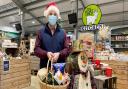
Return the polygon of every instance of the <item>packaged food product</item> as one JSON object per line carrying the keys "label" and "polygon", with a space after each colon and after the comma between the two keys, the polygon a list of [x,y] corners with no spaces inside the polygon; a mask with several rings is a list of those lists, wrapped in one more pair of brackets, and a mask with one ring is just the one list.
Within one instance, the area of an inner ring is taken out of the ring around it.
{"label": "packaged food product", "polygon": [[54,65],[53,63],[53,67],[55,72],[56,73],[59,69],[61,73],[64,74],[65,63],[56,63]]}
{"label": "packaged food product", "polygon": [[64,79],[62,74],[60,70],[58,70],[55,74],[54,79],[56,80],[59,85],[63,83]]}

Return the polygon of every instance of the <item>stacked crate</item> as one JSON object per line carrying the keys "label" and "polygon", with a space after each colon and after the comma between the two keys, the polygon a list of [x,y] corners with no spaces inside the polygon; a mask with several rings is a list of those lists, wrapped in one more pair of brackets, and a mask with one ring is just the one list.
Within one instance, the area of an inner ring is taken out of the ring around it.
{"label": "stacked crate", "polygon": [[8,72],[4,72],[3,69],[3,62],[4,61],[0,60],[0,89],[20,89],[30,86],[31,79],[30,66],[30,58],[26,57],[22,59],[13,59],[9,60],[10,62],[10,68]]}
{"label": "stacked crate", "polygon": [[108,60],[110,61],[106,60],[101,61],[104,63],[110,64],[109,65],[112,69],[113,70],[113,74],[117,77],[117,89],[124,89],[128,88],[128,62],[120,61]]}

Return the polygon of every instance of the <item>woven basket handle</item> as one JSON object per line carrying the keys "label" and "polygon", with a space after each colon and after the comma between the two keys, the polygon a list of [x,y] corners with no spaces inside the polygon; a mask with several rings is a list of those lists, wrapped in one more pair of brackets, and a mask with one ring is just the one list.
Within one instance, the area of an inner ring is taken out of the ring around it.
{"label": "woven basket handle", "polygon": [[[47,75],[49,71],[49,70],[50,58],[47,63]],[[53,61],[51,61],[51,66],[50,70],[52,71],[52,67]]]}
{"label": "woven basket handle", "polygon": [[[49,70],[50,58],[47,63],[47,72],[46,81],[46,85],[47,83],[47,82]],[[52,71],[52,67],[53,61],[51,61],[51,66],[50,70]],[[53,84],[54,86],[54,81],[52,77]]]}

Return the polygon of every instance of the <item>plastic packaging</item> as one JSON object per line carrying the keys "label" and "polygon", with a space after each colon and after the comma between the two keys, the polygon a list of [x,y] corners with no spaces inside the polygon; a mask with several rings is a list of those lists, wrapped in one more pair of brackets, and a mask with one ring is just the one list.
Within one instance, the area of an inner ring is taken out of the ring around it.
{"label": "plastic packaging", "polygon": [[60,70],[58,70],[55,74],[54,79],[56,80],[59,85],[63,83],[64,79],[62,74]]}
{"label": "plastic packaging", "polygon": [[66,63],[56,63],[52,65],[54,66],[53,67],[55,71],[55,74],[59,69],[61,73],[64,74],[65,64]]}

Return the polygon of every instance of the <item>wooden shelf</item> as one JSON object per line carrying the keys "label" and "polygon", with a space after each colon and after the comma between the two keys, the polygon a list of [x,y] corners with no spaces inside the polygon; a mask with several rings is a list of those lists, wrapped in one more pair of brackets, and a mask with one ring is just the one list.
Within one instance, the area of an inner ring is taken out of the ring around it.
{"label": "wooden shelf", "polygon": [[3,46],[3,48],[19,48],[16,46]]}
{"label": "wooden shelf", "polygon": [[128,40],[112,40],[110,41],[116,42],[117,41],[121,42],[124,41],[128,41]]}
{"label": "wooden shelf", "polygon": [[128,34],[111,34],[111,36],[128,36]]}
{"label": "wooden shelf", "polygon": [[[113,51],[118,52],[122,51],[123,53],[124,50],[128,50],[128,45],[127,47],[128,41],[128,31],[127,33],[128,29],[128,26],[124,27],[126,26],[120,26],[116,28],[113,28],[111,31],[111,42],[110,40],[111,44],[111,47],[115,50]],[[117,45],[117,46],[116,47],[116,45]]]}
{"label": "wooden shelf", "polygon": [[111,48],[118,49],[128,49],[128,47],[113,47]]}

